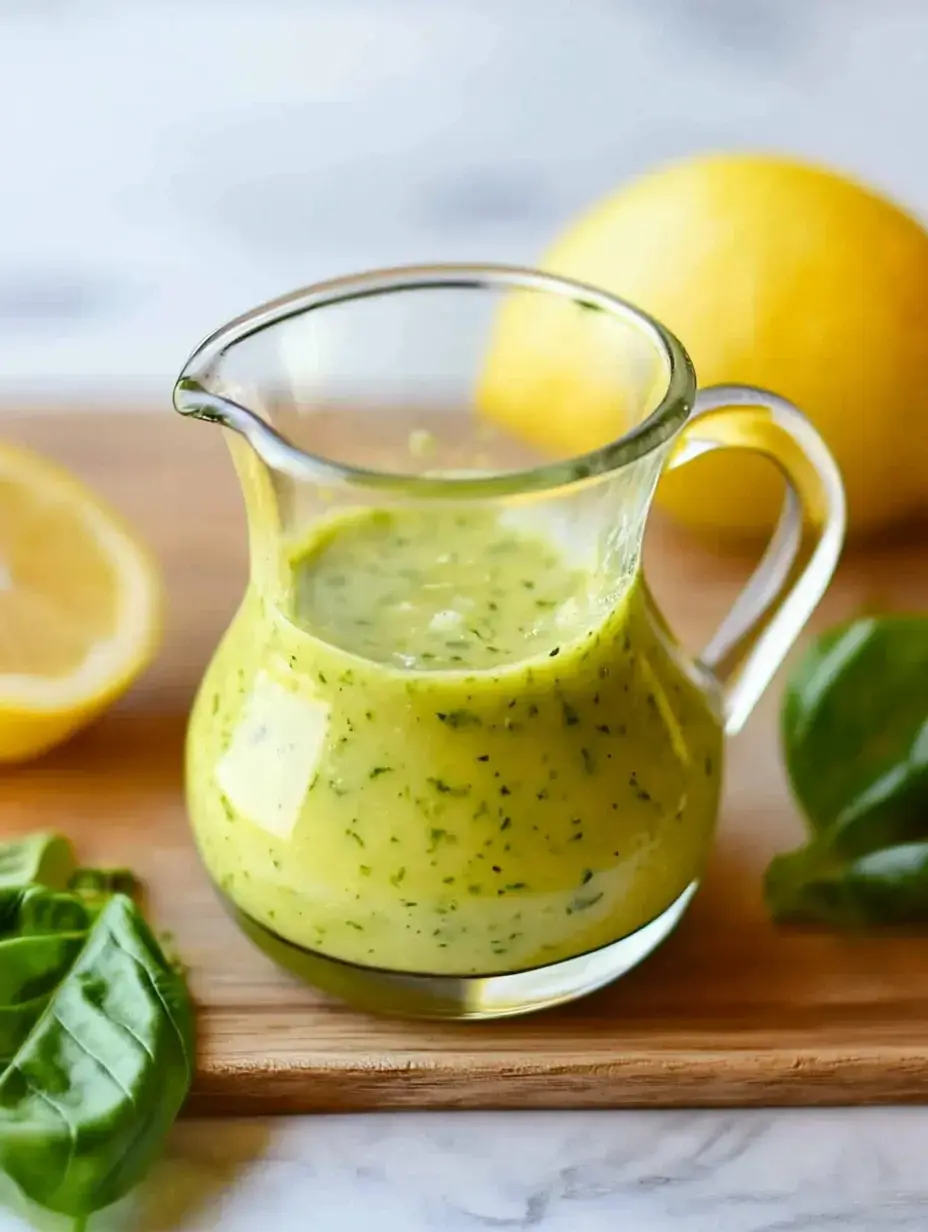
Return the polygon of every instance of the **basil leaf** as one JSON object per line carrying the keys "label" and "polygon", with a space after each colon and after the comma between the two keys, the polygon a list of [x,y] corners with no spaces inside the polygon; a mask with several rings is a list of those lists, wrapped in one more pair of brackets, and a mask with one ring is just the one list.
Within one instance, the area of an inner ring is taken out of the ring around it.
{"label": "basil leaf", "polygon": [[783,713],[782,730],[786,762],[794,791],[815,833],[828,835],[829,842],[848,855],[862,854],[911,837],[928,837],[928,619],[921,617],[887,617],[858,620],[828,633],[814,645],[789,682]]}
{"label": "basil leaf", "polygon": [[68,881],[68,889],[79,897],[86,906],[96,912],[102,909],[113,894],[120,893],[137,900],[141,890],[139,881],[129,869],[101,869],[80,867],[74,871]]}
{"label": "basil leaf", "polygon": [[34,887],[0,891],[0,1167],[25,1197],[47,1209],[81,1220],[116,1201],[133,1187],[148,1168],[186,1096],[192,1076],[194,1049],[192,1008],[183,978],[169,965],[135,905],[124,895],[114,894],[99,908],[77,895]]}
{"label": "basil leaf", "polygon": [[856,620],[827,633],[813,645],[788,683],[782,715],[782,735],[786,765],[794,794],[811,831],[808,846],[773,860],[766,877],[765,894],[770,910],[776,918],[818,920],[839,926],[928,921],[928,878],[922,862],[922,844],[928,845],[928,617],[891,616]]}
{"label": "basil leaf", "polygon": [[130,870],[121,868],[105,869],[82,867],[74,871],[68,881],[68,889],[82,896],[94,898],[115,893],[123,893],[132,898],[139,890],[139,881]]}
{"label": "basil leaf", "polygon": [[64,836],[50,833],[38,833],[0,843],[0,888],[9,886],[16,887],[31,884],[41,884],[58,889],[64,889],[76,868],[76,862],[71,844]]}
{"label": "basil leaf", "polygon": [[767,892],[779,919],[822,922],[841,928],[857,928],[875,925],[899,925],[909,923],[928,923],[928,842],[912,842],[888,847],[845,862],[838,861],[812,846],[774,859],[767,873]]}
{"label": "basil leaf", "polygon": [[43,1013],[54,990],[73,965],[84,946],[90,919],[87,909],[70,895],[50,892],[36,886],[23,889],[0,889],[0,1069],[11,1061],[24,1039]]}

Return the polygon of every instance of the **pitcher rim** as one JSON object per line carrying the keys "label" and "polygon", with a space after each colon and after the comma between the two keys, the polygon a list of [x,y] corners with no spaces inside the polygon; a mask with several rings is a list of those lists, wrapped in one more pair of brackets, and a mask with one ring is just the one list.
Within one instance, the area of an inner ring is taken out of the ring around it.
{"label": "pitcher rim", "polygon": [[[661,322],[627,300],[586,283],[529,267],[491,263],[438,263],[380,268],[310,284],[259,305],[214,330],[192,352],[173,386],[173,407],[179,414],[218,423],[242,435],[267,467],[299,480],[388,491],[408,496],[456,498],[508,496],[567,488],[618,470],[641,459],[673,438],[687,420],[694,406],[696,382],[693,366],[681,342]],[[358,467],[300,448],[254,410],[210,390],[204,383],[226,352],[239,343],[289,319],[328,306],[377,295],[429,289],[497,289],[506,287],[558,295],[630,323],[647,335],[665,362],[667,379],[663,393],[654,408],[627,432],[589,451],[526,468],[475,474],[409,473]]]}

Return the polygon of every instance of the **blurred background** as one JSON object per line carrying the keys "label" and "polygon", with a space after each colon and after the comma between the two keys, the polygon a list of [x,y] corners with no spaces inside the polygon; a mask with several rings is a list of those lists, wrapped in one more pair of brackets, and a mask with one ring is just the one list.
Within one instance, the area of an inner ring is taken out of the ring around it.
{"label": "blurred background", "polygon": [[0,0],[0,375],[0,401],[166,400],[174,375],[203,333],[261,300],[324,276],[373,265],[441,258],[531,262],[573,213],[628,176],[669,157],[704,149],[755,147],[802,154],[862,176],[926,217],[928,181],[924,128],[928,104],[928,4],[919,0],[284,0]]}

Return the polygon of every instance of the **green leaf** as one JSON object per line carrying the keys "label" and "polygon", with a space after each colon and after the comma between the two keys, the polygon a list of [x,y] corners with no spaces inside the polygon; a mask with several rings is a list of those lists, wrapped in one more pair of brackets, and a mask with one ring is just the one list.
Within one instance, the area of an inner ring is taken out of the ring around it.
{"label": "green leaf", "polygon": [[74,870],[68,881],[68,889],[79,895],[92,898],[117,893],[122,893],[133,898],[139,889],[138,878],[128,869],[120,868],[108,869],[81,867]]}
{"label": "green leaf", "polygon": [[75,1227],[128,1192],[145,1173],[186,1096],[192,1076],[194,1048],[193,1014],[183,975],[165,957],[129,895],[139,888],[130,871],[78,868],[69,841],[58,834],[38,834],[0,844],[0,1169],[23,1198],[75,1220]]}
{"label": "green leaf", "polygon": [[71,896],[33,887],[22,889],[0,889],[0,1069],[12,1059],[26,1035],[44,1011],[54,990],[70,969],[83,948],[90,919],[86,907]]}
{"label": "green leaf", "polygon": [[42,884],[54,889],[65,889],[76,868],[76,862],[71,842],[63,836],[51,833],[37,833],[0,843],[0,887],[17,887],[33,884]]}
{"label": "green leaf", "polygon": [[928,617],[892,616],[857,620],[829,632],[815,643],[789,681],[782,714],[783,747],[792,789],[809,825],[809,845],[775,859],[768,870],[764,888],[768,905],[776,918],[818,920],[838,927],[928,921],[928,883],[923,848],[928,851]]}
{"label": "green leaf", "polygon": [[118,893],[91,905],[79,895],[32,887],[0,891],[0,1167],[27,1198],[51,1210],[80,1220],[118,1200],[138,1182],[154,1158],[190,1087],[194,1055],[193,1013],[184,980],[168,963],[132,900]]}
{"label": "green leaf", "polygon": [[928,923],[928,841],[894,845],[843,863],[810,846],[775,858],[768,869],[766,886],[768,897],[779,919],[825,923],[840,928],[864,928],[875,925],[898,925],[910,923]]}
{"label": "green leaf", "polygon": [[141,891],[140,882],[129,869],[102,869],[81,867],[74,871],[68,881],[68,889],[80,898],[83,903],[94,912],[100,911],[113,894],[121,893],[137,901]]}

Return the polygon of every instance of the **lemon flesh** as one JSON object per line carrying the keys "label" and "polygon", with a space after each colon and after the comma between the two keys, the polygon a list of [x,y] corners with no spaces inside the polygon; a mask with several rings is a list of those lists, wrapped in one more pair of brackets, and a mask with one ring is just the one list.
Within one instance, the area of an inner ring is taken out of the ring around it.
{"label": "lemon flesh", "polygon": [[157,570],[144,550],[111,510],[73,477],[28,450],[0,444],[0,762],[20,760],[44,751],[87,723],[128,687],[154,654],[160,630],[161,593]]}

